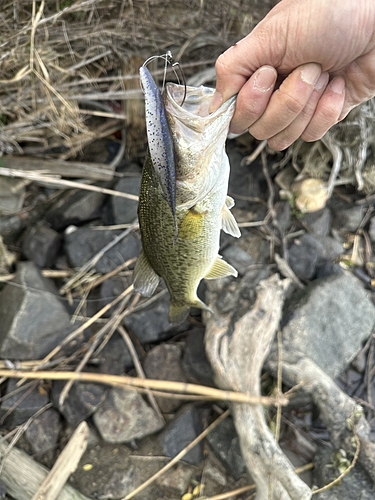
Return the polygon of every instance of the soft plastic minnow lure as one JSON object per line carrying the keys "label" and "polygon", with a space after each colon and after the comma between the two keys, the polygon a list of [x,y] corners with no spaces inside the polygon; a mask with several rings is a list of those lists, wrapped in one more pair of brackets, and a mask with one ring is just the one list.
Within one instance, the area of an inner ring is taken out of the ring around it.
{"label": "soft plastic minnow lure", "polygon": [[146,128],[147,132],[149,152],[152,163],[160,183],[161,188],[171,210],[174,220],[176,219],[176,172],[173,141],[166,113],[162,95],[146,66],[143,65],[140,69],[140,77],[145,99]]}

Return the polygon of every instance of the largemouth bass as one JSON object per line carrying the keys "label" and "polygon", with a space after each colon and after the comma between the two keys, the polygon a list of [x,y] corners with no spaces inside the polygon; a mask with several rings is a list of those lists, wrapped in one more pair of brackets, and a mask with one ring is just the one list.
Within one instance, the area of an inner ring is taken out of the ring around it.
{"label": "largemouth bass", "polygon": [[[171,299],[169,318],[170,323],[178,323],[186,319],[191,306],[211,311],[197,296],[197,288],[202,278],[211,279],[237,275],[237,271],[218,255],[221,229],[237,238],[241,235],[230,209],[234,204],[233,199],[227,196],[229,173],[229,161],[225,151],[225,146],[229,125],[235,106],[235,97],[223,104],[216,112],[209,114],[209,105],[215,90],[202,86],[198,88],[167,83],[163,98],[158,94],[150,81],[151,75],[144,67],[140,73],[145,95],[149,150],[143,169],[138,212],[143,248],[134,270],[134,289],[146,296],[152,296],[162,277],[170,293]],[[173,145],[173,156],[168,152],[171,141]],[[167,118],[168,126],[164,126],[163,112]]]}

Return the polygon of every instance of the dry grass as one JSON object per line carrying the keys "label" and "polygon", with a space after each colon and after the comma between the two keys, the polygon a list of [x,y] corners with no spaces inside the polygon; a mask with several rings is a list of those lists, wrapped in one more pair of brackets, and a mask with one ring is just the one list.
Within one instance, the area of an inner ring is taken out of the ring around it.
{"label": "dry grass", "polygon": [[[270,0],[261,2],[246,2],[239,0],[203,0],[166,2],[161,0],[143,0],[127,2],[123,0],[69,0],[45,1],[13,0],[3,5],[0,14],[0,123],[0,154],[26,154],[64,158],[76,156],[84,146],[98,137],[98,114],[109,124],[109,132],[117,122],[119,130],[124,125],[123,116],[133,115],[134,100],[143,98],[137,82],[137,61],[170,50],[183,64],[188,77],[212,64],[220,52],[247,33],[275,2]],[[89,116],[96,115],[96,121]]]}
{"label": "dry grass", "polygon": [[352,185],[365,194],[371,194],[375,192],[375,136],[373,124],[375,117],[375,98],[354,109],[345,120],[334,127],[319,141],[308,143],[297,141],[287,152],[280,165],[284,165],[290,161],[298,174],[297,179],[308,177],[319,178],[327,181],[328,192],[330,197],[335,186],[346,185]]}

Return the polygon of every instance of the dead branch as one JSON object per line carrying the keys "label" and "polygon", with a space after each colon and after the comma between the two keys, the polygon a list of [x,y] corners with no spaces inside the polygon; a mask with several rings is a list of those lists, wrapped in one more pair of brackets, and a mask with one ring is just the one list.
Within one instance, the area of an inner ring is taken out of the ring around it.
{"label": "dead branch", "polygon": [[[288,280],[281,281],[277,274],[259,284],[257,300],[253,308],[232,325],[231,314],[224,316],[218,311],[207,319],[206,342],[207,354],[211,362],[219,387],[244,392],[253,397],[260,397],[260,377],[262,366],[279,324],[285,289],[289,284]],[[257,486],[257,500],[281,499],[286,500],[307,500],[311,498],[311,489],[296,475],[292,465],[279,447],[265,420],[264,409],[261,405],[250,406],[233,403],[231,407],[235,425],[239,436],[243,456],[248,469]],[[215,309],[216,294],[214,288],[220,285],[211,284],[209,294],[209,305]]]}

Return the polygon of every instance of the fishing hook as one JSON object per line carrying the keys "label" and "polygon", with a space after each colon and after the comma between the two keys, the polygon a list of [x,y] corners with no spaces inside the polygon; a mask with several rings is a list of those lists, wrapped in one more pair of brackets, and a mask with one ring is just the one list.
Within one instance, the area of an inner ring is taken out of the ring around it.
{"label": "fishing hook", "polygon": [[[164,91],[166,80],[166,75],[168,66],[169,64],[177,80],[179,85],[181,85],[181,80],[184,87],[184,93],[182,101],[180,105],[182,107],[186,99],[187,91],[187,86],[185,76],[181,66],[179,62],[173,60],[172,52],[167,50],[166,54],[158,55],[149,57],[143,64],[142,66],[146,66],[154,60],[156,59],[160,59],[164,60],[164,69],[162,89],[162,94]],[[177,67],[181,77],[180,79],[177,69]]]}

